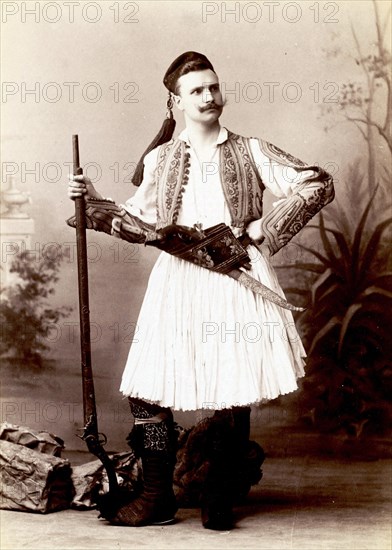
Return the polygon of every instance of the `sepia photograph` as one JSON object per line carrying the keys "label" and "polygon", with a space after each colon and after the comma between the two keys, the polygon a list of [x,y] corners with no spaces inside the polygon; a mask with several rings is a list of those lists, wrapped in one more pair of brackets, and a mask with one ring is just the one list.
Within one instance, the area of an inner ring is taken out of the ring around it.
{"label": "sepia photograph", "polygon": [[287,1],[117,0],[13,0],[1,2],[1,288],[0,545],[3,550],[191,549],[326,550],[392,550],[392,427],[392,198],[391,3],[386,0]]}

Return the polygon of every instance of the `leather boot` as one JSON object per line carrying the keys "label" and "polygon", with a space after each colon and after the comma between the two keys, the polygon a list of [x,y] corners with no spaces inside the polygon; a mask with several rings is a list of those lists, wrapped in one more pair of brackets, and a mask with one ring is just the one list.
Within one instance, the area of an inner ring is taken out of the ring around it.
{"label": "leather boot", "polygon": [[134,499],[119,499],[115,502],[111,501],[111,507],[100,508],[101,515],[113,524],[130,526],[159,525],[173,522],[177,507],[175,496],[173,490],[173,474],[176,458],[174,422],[171,411],[158,406],[149,404],[139,399],[129,398],[130,406],[135,419],[134,427],[128,439],[129,443],[136,455],[141,458],[143,474],[143,491]]}
{"label": "leather boot", "polygon": [[205,528],[216,530],[229,530],[233,528],[233,514],[232,510],[234,501],[241,500],[245,497],[250,488],[250,484],[244,483],[247,456],[249,448],[250,424],[251,407],[235,407],[230,410],[217,411],[214,416],[215,429],[212,433],[209,458],[210,466],[204,485],[201,498],[202,510],[202,523]]}
{"label": "leather boot", "polygon": [[176,501],[172,486],[174,463],[169,457],[167,453],[160,451],[147,451],[142,454],[143,477],[144,483],[142,493],[135,499],[129,503],[122,506],[118,509],[114,517],[110,519],[111,524],[124,525],[137,527],[147,525],[160,525],[172,523],[177,509]]}
{"label": "leather boot", "polygon": [[233,407],[232,411],[233,419],[233,450],[234,454],[233,459],[235,463],[232,478],[232,482],[235,501],[239,503],[244,500],[250,489],[251,485],[248,481],[248,460],[250,432],[250,421],[251,407]]}
{"label": "leather boot", "polygon": [[234,464],[233,458],[234,458],[232,445],[233,423],[232,416],[229,411],[219,411],[219,414],[215,413],[214,422],[210,425],[214,427],[211,429],[208,455],[209,469],[203,487],[201,497],[201,517],[203,527],[213,530],[230,530],[233,526],[233,515],[232,511],[233,501],[233,493],[231,485],[231,480]]}

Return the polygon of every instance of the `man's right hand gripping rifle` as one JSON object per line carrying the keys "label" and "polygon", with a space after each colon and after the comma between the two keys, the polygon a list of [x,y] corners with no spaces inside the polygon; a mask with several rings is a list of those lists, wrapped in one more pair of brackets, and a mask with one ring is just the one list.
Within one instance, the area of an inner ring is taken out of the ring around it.
{"label": "man's right hand gripping rifle", "polygon": [[[110,234],[130,242],[142,244],[159,238],[155,231],[155,227],[130,214],[123,208],[110,199],[106,199],[97,191],[88,177],[84,175],[69,175],[68,194],[70,199],[74,200],[80,196],[84,196],[86,204],[86,228],[92,229]],[[75,217],[73,216],[67,220],[68,225],[75,227],[76,223]]]}
{"label": "man's right hand gripping rifle", "polygon": [[73,200],[83,195],[85,196],[86,200],[89,198],[104,200],[102,196],[94,187],[91,181],[87,176],[83,175],[76,175],[70,174],[69,177],[68,190],[68,194],[69,198]]}

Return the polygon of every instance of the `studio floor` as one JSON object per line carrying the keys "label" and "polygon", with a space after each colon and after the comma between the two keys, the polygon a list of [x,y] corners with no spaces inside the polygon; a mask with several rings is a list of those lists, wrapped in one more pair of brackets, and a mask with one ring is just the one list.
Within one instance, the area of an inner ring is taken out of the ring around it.
{"label": "studio floor", "polygon": [[201,526],[198,509],[179,509],[176,524],[160,527],[129,528],[112,526],[97,518],[97,512],[69,510],[43,515],[19,512],[1,511],[1,550],[31,549],[38,550],[57,548],[61,550],[108,549],[112,550],[139,549],[211,549],[322,550],[388,550],[392,549],[391,536],[391,508],[392,460],[353,461],[322,457],[305,456],[286,458],[267,458],[263,467],[264,476],[259,485],[253,487],[246,504],[236,509],[236,527],[230,531],[220,532],[208,531]]}

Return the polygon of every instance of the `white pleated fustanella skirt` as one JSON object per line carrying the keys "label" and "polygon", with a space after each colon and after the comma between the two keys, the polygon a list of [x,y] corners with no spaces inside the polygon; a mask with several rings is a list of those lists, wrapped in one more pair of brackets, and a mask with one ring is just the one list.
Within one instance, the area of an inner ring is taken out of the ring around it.
{"label": "white pleated fustanella skirt", "polygon": [[[176,410],[195,410],[205,408],[226,408],[249,405],[272,399],[297,389],[297,379],[304,375],[304,362],[305,352],[290,312],[255,294],[227,275],[219,274],[162,252],[152,271],[137,323],[137,329],[123,375],[120,390],[125,396],[137,397]],[[248,273],[284,297],[276,275],[268,260],[255,247],[250,246],[247,251],[252,259],[252,268]]]}

